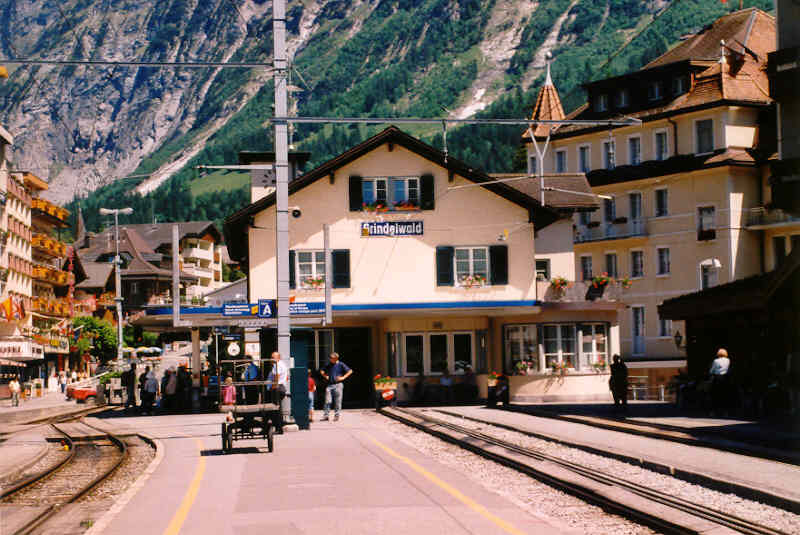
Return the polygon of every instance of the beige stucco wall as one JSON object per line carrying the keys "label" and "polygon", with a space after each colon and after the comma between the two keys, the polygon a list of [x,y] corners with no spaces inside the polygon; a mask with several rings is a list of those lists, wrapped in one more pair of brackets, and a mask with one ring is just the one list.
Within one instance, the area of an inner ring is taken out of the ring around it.
{"label": "beige stucco wall", "polygon": [[550,270],[551,276],[562,276],[570,280],[575,280],[575,266],[573,248],[573,222],[570,218],[556,222],[536,233],[536,260],[545,259],[550,260]]}
{"label": "beige stucco wall", "polygon": [[[446,301],[535,299],[534,246],[533,227],[528,222],[527,210],[480,187],[448,190],[452,186],[473,184],[457,176],[449,183],[447,170],[399,146],[390,152],[385,144],[337,171],[333,185],[326,177],[290,196],[289,205],[301,207],[302,217],[289,219],[290,249],[323,249],[323,222],[331,225],[331,248],[350,250],[351,289],[333,289],[334,303],[389,303]],[[475,289],[435,286],[435,248],[440,245],[461,246],[486,246],[498,244],[498,236],[508,229],[509,270],[509,284]],[[434,174],[436,197],[435,211],[387,213],[349,212],[348,179],[350,175],[371,176],[419,176],[428,173]],[[275,259],[275,206],[256,214],[255,225],[270,230],[251,229],[249,235],[250,263],[250,300],[275,297],[276,264]],[[424,236],[389,238],[379,237],[361,238],[360,223],[366,221],[420,221],[424,222]],[[322,300],[323,290],[296,290],[297,299]]]}

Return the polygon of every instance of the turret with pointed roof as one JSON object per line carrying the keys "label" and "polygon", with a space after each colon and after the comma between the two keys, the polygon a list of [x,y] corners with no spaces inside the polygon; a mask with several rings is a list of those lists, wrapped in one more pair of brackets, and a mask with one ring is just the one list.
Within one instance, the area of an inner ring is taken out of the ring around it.
{"label": "turret with pointed roof", "polygon": [[81,207],[78,206],[76,221],[76,233],[74,243],[79,247],[81,247],[85,239],[86,235],[86,230],[84,221],[82,215]]}
{"label": "turret with pointed roof", "polygon": [[[565,116],[558,93],[552,81],[550,70],[550,60],[551,56],[548,52],[548,58],[545,82],[538,94],[531,118],[531,120],[560,120],[565,118]],[[542,124],[532,127],[533,134],[537,139],[546,137],[552,125]],[[523,135],[524,140],[531,138],[527,130]]]}

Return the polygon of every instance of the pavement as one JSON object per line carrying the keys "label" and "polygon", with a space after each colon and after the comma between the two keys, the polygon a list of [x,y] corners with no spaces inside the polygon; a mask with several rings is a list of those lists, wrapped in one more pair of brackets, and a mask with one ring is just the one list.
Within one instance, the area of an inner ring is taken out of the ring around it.
{"label": "pavement", "polygon": [[209,414],[113,418],[113,422],[137,429],[155,439],[162,447],[163,458],[141,489],[112,508],[113,518],[97,519],[104,535],[139,533],[210,533],[225,535],[328,533],[337,534],[412,533],[416,534],[554,534],[566,532],[564,526],[527,513],[504,498],[478,486],[461,473],[444,466],[399,441],[375,424],[380,416],[368,411],[344,411],[340,422],[314,422],[310,430],[276,436],[275,452],[267,453],[265,441],[237,441],[231,454],[221,453],[220,414]]}
{"label": "pavement", "polygon": [[475,406],[443,407],[447,412],[499,423],[522,431],[553,438],[591,450],[600,450],[669,469],[698,475],[708,481],[727,482],[734,486],[755,489],[766,494],[786,498],[794,502],[800,502],[800,466],[698,446],[669,441],[600,428],[572,421],[541,417],[516,411],[508,411]]}
{"label": "pavement", "polygon": [[66,400],[65,395],[59,392],[46,392],[40,397],[21,399],[19,406],[13,407],[10,400],[1,400],[0,405],[0,434],[8,431],[8,427],[20,422],[32,420],[61,413],[83,409],[90,406],[85,404],[78,404],[73,400]]}

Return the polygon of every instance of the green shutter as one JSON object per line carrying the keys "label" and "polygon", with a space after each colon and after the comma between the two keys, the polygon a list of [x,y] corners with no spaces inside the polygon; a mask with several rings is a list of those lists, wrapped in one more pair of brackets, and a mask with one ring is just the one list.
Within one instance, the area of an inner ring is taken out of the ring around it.
{"label": "green shutter", "polygon": [[505,245],[494,245],[489,247],[490,265],[490,285],[503,285],[508,284],[508,247]]}
{"label": "green shutter", "polygon": [[436,249],[436,282],[437,286],[454,286],[454,247],[450,246],[438,246]]}
{"label": "green shutter", "polygon": [[435,207],[435,197],[434,178],[432,174],[426,174],[421,176],[420,183],[420,206],[422,210],[433,210]]}
{"label": "green shutter", "polygon": [[296,276],[295,255],[295,251],[290,249],[289,254],[289,289],[296,289]]}
{"label": "green shutter", "polygon": [[350,270],[350,250],[332,250],[332,265],[333,281],[332,288],[350,288],[351,283]]}
{"label": "green shutter", "polygon": [[363,202],[362,181],[361,176],[354,175],[349,177],[349,211],[361,211]]}

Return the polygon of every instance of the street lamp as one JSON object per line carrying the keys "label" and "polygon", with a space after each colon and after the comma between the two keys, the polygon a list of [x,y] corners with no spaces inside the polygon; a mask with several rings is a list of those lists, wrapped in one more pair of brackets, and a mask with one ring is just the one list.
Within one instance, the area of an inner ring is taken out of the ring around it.
{"label": "street lamp", "polygon": [[121,278],[120,268],[121,262],[119,251],[119,243],[118,218],[119,214],[129,215],[133,213],[133,209],[129,207],[119,209],[114,209],[100,208],[98,212],[102,215],[114,215],[115,227],[115,241],[116,251],[114,260],[115,282],[115,291],[116,295],[115,299],[118,322],[117,361],[118,365],[122,365],[123,353],[123,337],[122,314]]}

